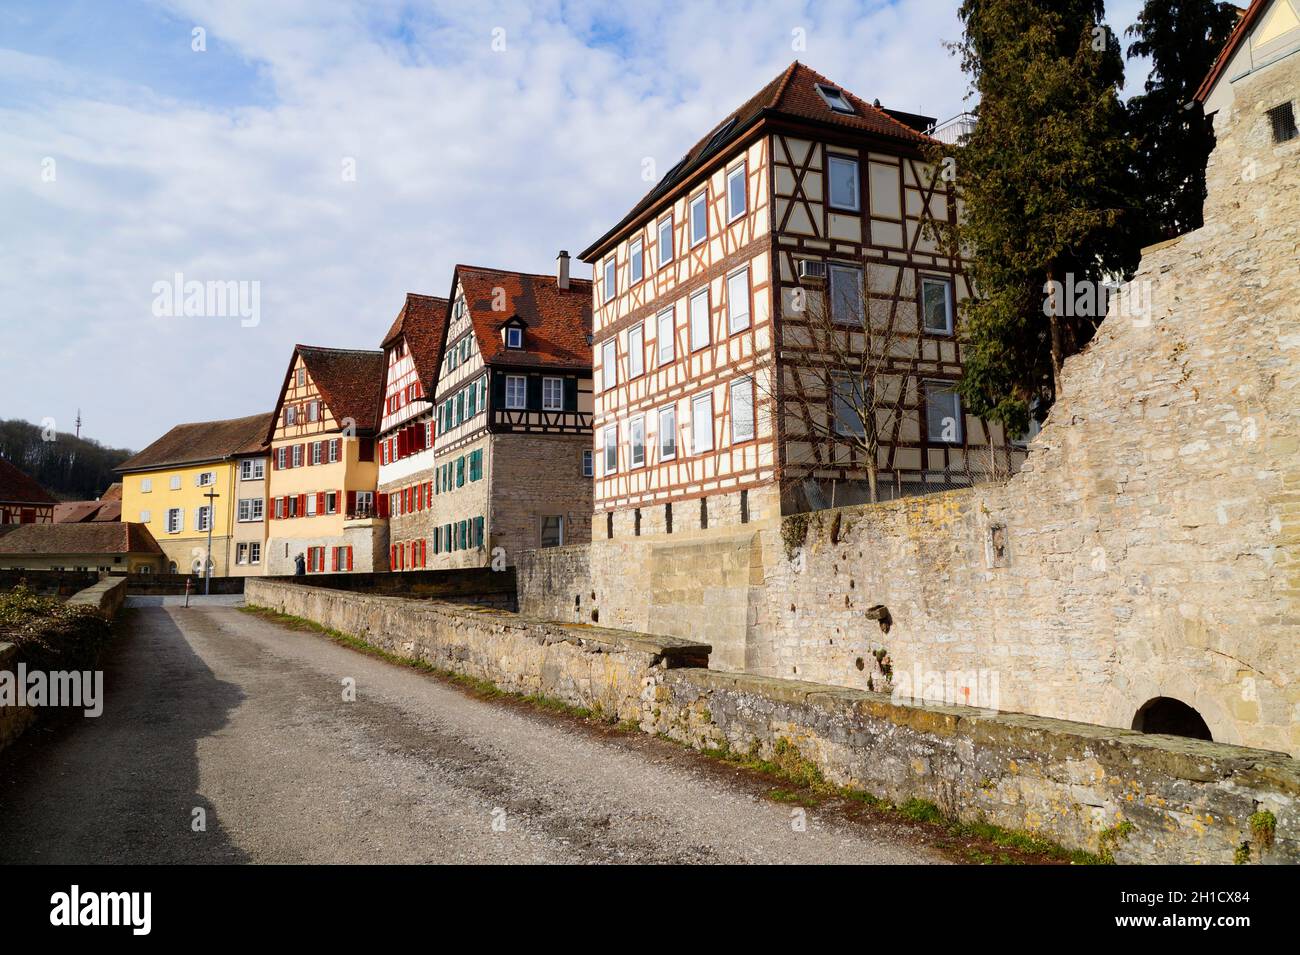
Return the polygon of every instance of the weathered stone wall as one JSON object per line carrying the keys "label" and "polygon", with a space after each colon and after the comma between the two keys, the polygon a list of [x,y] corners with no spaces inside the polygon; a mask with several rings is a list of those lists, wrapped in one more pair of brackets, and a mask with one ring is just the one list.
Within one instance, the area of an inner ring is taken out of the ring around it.
{"label": "weathered stone wall", "polygon": [[[0,705],[0,751],[2,751],[19,737],[36,718],[36,710],[31,707]],[[14,644],[0,641],[0,671],[14,672],[17,662],[18,647]]]}
{"label": "weathered stone wall", "polygon": [[[1281,754],[961,706],[899,705],[883,695],[802,682],[706,669],[709,647],[684,640],[607,629],[542,622],[495,610],[335,591],[257,578],[248,582],[248,603],[311,619],[385,649],[521,693],[542,694],[695,746],[771,755],[781,740],[793,745],[831,781],[899,802],[914,798],[931,800],[952,817],[1029,831],[1071,848],[1111,853],[1118,862],[1230,863],[1243,843],[1250,843],[1252,861],[1300,863],[1300,774],[1294,760]],[[1277,822],[1268,848],[1251,831],[1250,816],[1267,809]]]}
{"label": "weathered stone wall", "polygon": [[562,516],[564,520],[563,538],[567,544],[591,540],[592,506],[592,480],[582,476],[583,451],[592,447],[590,434],[552,435],[519,433],[493,435],[490,468],[492,492],[488,523],[492,548],[503,547],[507,564],[514,566],[523,551],[539,547],[542,521],[545,516]]}
{"label": "weathered stone wall", "polygon": [[[559,610],[583,592],[604,625],[699,635],[715,646],[714,666],[868,689],[900,682],[953,684],[960,702],[982,672],[997,688],[997,708],[1128,728],[1145,702],[1172,697],[1198,710],[1216,740],[1300,754],[1300,259],[1300,140],[1275,146],[1264,111],[1300,89],[1299,60],[1238,82],[1233,112],[1217,117],[1204,228],[1147,251],[1139,271],[1086,350],[1066,362],[1061,393],[1021,472],[1005,484],[757,523],[747,543],[731,528],[718,534],[719,546],[748,556],[691,582],[703,562],[662,536],[603,540],[599,522],[583,580],[575,559],[532,554],[520,579],[522,606]],[[691,611],[665,612],[655,581]],[[872,607],[888,608],[888,631],[866,615]],[[699,623],[699,631],[681,630],[683,618]]]}

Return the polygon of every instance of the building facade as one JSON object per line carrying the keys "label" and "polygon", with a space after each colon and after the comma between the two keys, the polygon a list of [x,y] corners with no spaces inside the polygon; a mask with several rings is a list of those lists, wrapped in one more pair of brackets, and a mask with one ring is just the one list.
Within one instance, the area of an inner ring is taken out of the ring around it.
{"label": "building facade", "polygon": [[388,509],[396,529],[389,554],[397,569],[513,565],[519,551],[590,538],[591,458],[590,282],[570,277],[568,253],[562,253],[555,277],[465,266],[456,267],[437,371],[431,424],[415,430],[408,446],[423,454],[421,442],[432,438],[432,473],[423,467],[390,493]]}
{"label": "building facade", "polygon": [[[115,469],[122,478],[121,520],[146,526],[166,556],[166,572],[203,574],[206,558],[215,577],[260,573],[260,564],[238,563],[239,544],[265,540],[265,485],[242,479],[246,461],[264,463],[266,436],[272,419],[268,413],[241,418],[179,425]],[[208,553],[210,528],[212,553]]]}
{"label": "building facade", "polygon": [[0,569],[75,571],[97,571],[103,573],[152,574],[163,572],[169,561],[145,524],[91,521],[0,526]]}
{"label": "building facade", "polygon": [[418,569],[428,566],[428,546],[433,533],[431,504],[434,476],[434,450],[433,397],[438,378],[439,358],[447,323],[448,307],[447,299],[409,293],[403,307],[381,343],[385,353],[386,376],[378,446],[379,460],[379,495],[386,503],[389,516],[388,567],[395,571]]}
{"label": "building facade", "polygon": [[56,500],[37,481],[5,459],[0,458],[0,526],[12,524],[54,523]]}
{"label": "building facade", "polygon": [[294,350],[267,433],[270,446],[267,513],[268,533],[263,558],[268,575],[386,570],[387,525],[385,512],[376,499],[378,468],[375,441],[384,375],[383,351],[334,349],[299,345]]}
{"label": "building facade", "polygon": [[953,385],[962,370],[955,305],[968,292],[960,260],[943,252],[931,223],[952,223],[957,212],[943,179],[923,157],[932,120],[871,105],[796,62],[699,142],[625,218],[581,254],[594,267],[593,304],[595,392],[595,539],[695,532],[866,499],[870,482],[863,449],[865,428],[877,429],[876,477],[884,497],[968,483],[990,470],[1014,471],[1024,456],[999,430],[963,413]]}

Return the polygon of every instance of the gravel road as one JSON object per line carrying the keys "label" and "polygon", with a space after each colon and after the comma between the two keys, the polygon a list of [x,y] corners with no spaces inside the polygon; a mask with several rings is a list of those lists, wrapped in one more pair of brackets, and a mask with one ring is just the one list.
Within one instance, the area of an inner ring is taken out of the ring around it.
{"label": "gravel road", "polygon": [[[0,757],[0,862],[121,863],[941,863],[946,858],[903,826],[846,821],[808,809],[806,831],[794,831],[791,806],[764,799],[765,784],[659,739],[607,731],[498,701],[484,701],[430,676],[356,653],[315,634],[293,631],[230,606],[142,606],[125,611],[124,635],[108,654],[105,712],[98,720],[75,717],[31,730]],[[344,679],[355,680],[355,701],[344,701]]]}

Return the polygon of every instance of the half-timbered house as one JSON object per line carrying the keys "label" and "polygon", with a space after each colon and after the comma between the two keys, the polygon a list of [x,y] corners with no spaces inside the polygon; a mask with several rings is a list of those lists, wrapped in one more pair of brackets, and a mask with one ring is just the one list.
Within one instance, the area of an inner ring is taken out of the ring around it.
{"label": "half-timbered house", "polygon": [[0,457],[0,525],[39,523],[54,523],[56,499],[50,494],[33,478],[6,460]]}
{"label": "half-timbered house", "polygon": [[590,539],[591,500],[591,282],[570,277],[568,253],[560,253],[556,275],[540,275],[460,265],[455,269],[437,379],[433,428],[434,473],[425,488],[391,499],[390,507],[424,506],[426,533],[412,541],[393,540],[393,555],[410,557],[413,547],[420,567],[509,566],[521,550]]}
{"label": "half-timbered house", "polygon": [[[960,259],[940,246],[938,224],[953,222],[957,212],[945,179],[925,159],[930,118],[883,109],[795,62],[698,142],[628,214],[580,255],[593,266],[595,539],[691,532],[865,499],[870,482],[861,433],[876,421],[876,476],[881,497],[967,483],[992,470],[1013,470],[1021,456],[1000,431],[963,412],[953,386],[962,368],[955,306],[968,291]],[[866,390],[871,403],[851,399]]]}
{"label": "half-timbered house", "polygon": [[433,534],[432,490],[434,479],[434,447],[433,398],[438,376],[438,362],[447,320],[448,301],[444,298],[408,293],[404,305],[382,342],[386,366],[386,380],[379,435],[379,495],[388,503],[389,523],[388,567],[395,571],[418,569],[428,565],[428,546]]}
{"label": "half-timbered house", "polygon": [[382,498],[377,497],[376,435],[385,376],[384,351],[350,350],[297,345],[289,363],[270,429],[271,462],[267,508],[268,527],[265,562],[269,575],[294,574],[300,566],[305,574],[386,570],[387,522]]}

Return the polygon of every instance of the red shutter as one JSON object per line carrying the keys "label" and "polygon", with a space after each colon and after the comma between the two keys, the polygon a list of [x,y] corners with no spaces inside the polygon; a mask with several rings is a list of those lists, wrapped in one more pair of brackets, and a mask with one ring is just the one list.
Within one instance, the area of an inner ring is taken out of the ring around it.
{"label": "red shutter", "polygon": [[316,511],[318,515],[325,514],[325,499],[326,497],[325,492],[318,492],[316,495]]}
{"label": "red shutter", "polygon": [[376,500],[377,516],[381,518],[387,518],[389,515],[389,494],[377,494],[375,500]]}
{"label": "red shutter", "polygon": [[304,493],[298,496],[298,514],[304,516],[306,513],[306,494]]}
{"label": "red shutter", "polygon": [[347,571],[353,571],[353,549],[351,545],[346,548],[346,567]]}
{"label": "red shutter", "polygon": [[346,513],[350,515],[355,513],[356,507],[356,500],[357,496],[355,491],[346,491]]}
{"label": "red shutter", "polygon": [[271,455],[272,470],[278,470],[278,455],[274,450]]}
{"label": "red shutter", "polygon": [[426,566],[427,558],[427,541],[424,539],[420,539],[420,565],[422,568]]}

